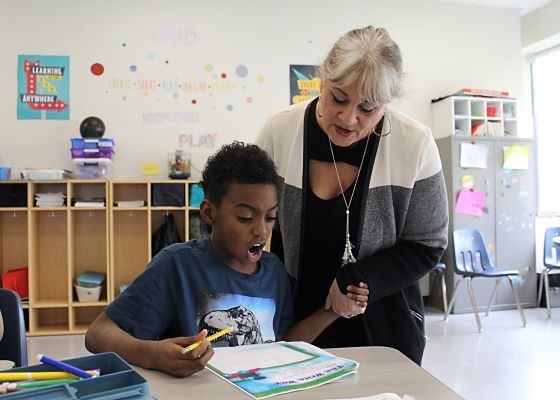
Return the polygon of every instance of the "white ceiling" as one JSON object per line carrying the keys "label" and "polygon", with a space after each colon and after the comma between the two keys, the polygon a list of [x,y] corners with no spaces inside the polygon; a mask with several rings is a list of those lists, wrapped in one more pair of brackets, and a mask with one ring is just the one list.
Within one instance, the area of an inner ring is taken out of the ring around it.
{"label": "white ceiling", "polygon": [[455,3],[459,3],[473,5],[485,6],[492,7],[515,8],[520,10],[520,14],[523,15],[533,11],[553,1],[554,0],[437,0],[440,1]]}

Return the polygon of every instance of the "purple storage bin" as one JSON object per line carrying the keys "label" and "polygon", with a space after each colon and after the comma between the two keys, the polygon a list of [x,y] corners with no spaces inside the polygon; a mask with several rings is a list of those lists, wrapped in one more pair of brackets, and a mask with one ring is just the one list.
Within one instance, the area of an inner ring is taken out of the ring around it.
{"label": "purple storage bin", "polygon": [[79,158],[104,158],[111,159],[114,152],[111,147],[103,147],[99,148],[92,149],[88,148],[71,148],[72,159]]}

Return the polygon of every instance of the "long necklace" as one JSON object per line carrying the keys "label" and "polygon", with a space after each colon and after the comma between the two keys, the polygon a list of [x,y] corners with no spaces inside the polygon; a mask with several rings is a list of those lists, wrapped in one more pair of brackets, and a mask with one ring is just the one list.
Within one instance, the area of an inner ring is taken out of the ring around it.
{"label": "long necklace", "polygon": [[333,149],[331,140],[327,135],[329,142],[330,149],[336,174],[338,183],[340,188],[343,199],[346,209],[346,232],[345,247],[344,252],[342,258],[342,266],[343,266],[349,263],[356,263],[356,259],[352,253],[352,250],[355,246],[351,243],[350,238],[350,231],[349,227],[350,221],[350,208],[356,188],[367,150],[370,136],[368,134],[365,147],[362,157],[354,185],[348,202],[346,199],[337,167]]}

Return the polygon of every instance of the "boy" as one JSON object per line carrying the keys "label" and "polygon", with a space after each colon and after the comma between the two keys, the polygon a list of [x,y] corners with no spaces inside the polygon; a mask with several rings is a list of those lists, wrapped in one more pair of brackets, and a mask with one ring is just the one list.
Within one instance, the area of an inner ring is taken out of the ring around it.
{"label": "boy", "polygon": [[[273,163],[266,153],[254,145],[235,142],[222,148],[209,158],[203,173],[202,187],[206,196],[200,207],[202,217],[211,227],[212,234],[209,238],[171,245],[159,252],[146,269],[91,325],[86,334],[86,348],[93,352],[114,351],[131,363],[145,368],[160,370],[176,376],[188,376],[202,369],[215,352],[205,337],[230,325],[234,330],[211,343],[215,346],[231,346],[274,341],[285,333],[284,340],[313,340],[321,331],[339,317],[331,310],[324,310],[299,323],[287,332],[292,322],[291,291],[287,273],[279,258],[262,250],[276,221],[279,180]],[[354,290],[353,300],[358,311],[365,310],[367,290]],[[202,344],[186,353],[183,348],[202,339]]]}

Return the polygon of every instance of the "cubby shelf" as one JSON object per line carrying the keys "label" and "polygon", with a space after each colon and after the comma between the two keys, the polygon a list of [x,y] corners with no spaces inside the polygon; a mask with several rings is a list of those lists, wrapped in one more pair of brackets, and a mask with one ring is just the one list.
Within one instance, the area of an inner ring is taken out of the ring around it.
{"label": "cubby shelf", "polygon": [[[193,237],[189,233],[189,225],[200,226],[198,208],[189,205],[190,186],[199,183],[193,180],[138,181],[81,180],[58,180],[54,181],[0,181],[0,273],[27,266],[29,270],[29,299],[24,304],[28,336],[84,333],[89,325],[120,292],[121,285],[128,284],[143,271],[152,257],[152,236],[167,215],[172,214],[183,241]],[[88,270],[106,274],[106,280],[98,302],[79,302],[73,284],[79,275]],[[36,193],[61,192],[66,196],[65,205],[57,207],[37,207],[35,201]],[[172,204],[165,204],[165,198],[154,201],[153,193],[162,185],[182,193]],[[105,204],[101,207],[89,206],[81,207],[73,205],[76,198],[85,199],[103,199]],[[139,201],[143,204],[138,207],[118,207],[121,201]]]}
{"label": "cubby shelf", "polygon": [[446,133],[446,136],[483,136],[506,137],[517,137],[517,108],[516,99],[467,96],[451,96],[433,101],[433,132]]}

